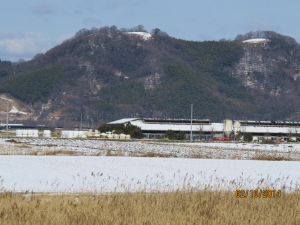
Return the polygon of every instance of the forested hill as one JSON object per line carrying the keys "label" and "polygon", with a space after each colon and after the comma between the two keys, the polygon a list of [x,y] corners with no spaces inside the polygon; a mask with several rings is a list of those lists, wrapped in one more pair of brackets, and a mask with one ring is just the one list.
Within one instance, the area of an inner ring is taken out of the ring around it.
{"label": "forested hill", "polygon": [[[153,31],[151,36],[144,31],[140,25],[137,30],[119,30],[114,26],[97,29],[81,30],[72,38],[55,47],[44,54],[38,54],[30,61],[14,63],[4,61],[0,62],[0,93],[23,102],[28,105],[32,113],[25,119],[33,119],[51,121],[63,125],[71,121],[74,124],[79,122],[82,114],[84,123],[97,124],[125,117],[188,118],[190,114],[190,104],[194,104],[194,118],[208,118],[214,121],[220,121],[226,118],[243,119],[284,119],[298,111],[299,104],[292,99],[299,96],[297,86],[299,82],[294,77],[294,68],[299,68],[299,44],[286,41],[284,36],[277,34],[276,40],[267,33],[269,40],[264,47],[243,42],[244,36],[238,36],[235,41],[224,40],[199,42],[182,40],[170,37],[164,32],[157,29]],[[281,55],[287,62],[278,68],[276,80],[267,81],[264,76],[264,71],[259,71],[264,65],[256,66],[258,72],[253,69],[243,73],[243,66],[251,66],[258,54],[262,55],[262,65],[265,57],[270,59],[275,56]],[[247,85],[247,75],[258,83],[251,86]],[[274,91],[288,87],[289,91],[281,92],[276,95]],[[280,103],[281,109],[274,106],[274,102],[279,103],[283,98],[285,102]],[[245,62],[246,55],[252,59]],[[140,33],[131,33],[127,31],[137,31]],[[260,88],[259,84],[264,84],[264,88]]]}

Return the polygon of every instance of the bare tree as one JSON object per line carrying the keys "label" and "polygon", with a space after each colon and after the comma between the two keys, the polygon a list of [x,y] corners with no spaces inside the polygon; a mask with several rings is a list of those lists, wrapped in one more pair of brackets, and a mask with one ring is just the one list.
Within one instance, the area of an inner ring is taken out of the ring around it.
{"label": "bare tree", "polygon": [[139,32],[147,32],[147,30],[145,30],[143,25],[139,25],[136,27],[136,31]]}
{"label": "bare tree", "polygon": [[294,128],[294,135],[296,139],[297,142],[300,136],[300,132],[298,131],[300,131],[298,127]]}
{"label": "bare tree", "polygon": [[264,139],[265,141],[269,141],[270,139],[270,135],[269,130],[267,127],[265,134],[264,135]]}
{"label": "bare tree", "polygon": [[287,135],[289,139],[290,142],[293,136],[294,136],[294,132],[293,128],[289,128],[288,130],[288,134]]}
{"label": "bare tree", "polygon": [[152,29],[151,34],[153,34],[155,36],[168,36],[168,34],[166,32],[162,31],[158,28],[154,28],[156,29]]}
{"label": "bare tree", "polygon": [[116,32],[118,30],[117,27],[118,26],[112,25],[110,28],[110,32]]}
{"label": "bare tree", "polygon": [[198,131],[199,137],[200,142],[202,139],[201,137],[204,132],[204,126],[203,125],[199,125]]}
{"label": "bare tree", "polygon": [[212,125],[210,130],[211,138],[212,139],[213,139],[215,132],[215,130],[213,126]]}
{"label": "bare tree", "polygon": [[246,132],[246,130],[247,130],[245,126],[241,126],[241,129],[239,133],[238,134],[239,140],[244,140],[244,136]]}

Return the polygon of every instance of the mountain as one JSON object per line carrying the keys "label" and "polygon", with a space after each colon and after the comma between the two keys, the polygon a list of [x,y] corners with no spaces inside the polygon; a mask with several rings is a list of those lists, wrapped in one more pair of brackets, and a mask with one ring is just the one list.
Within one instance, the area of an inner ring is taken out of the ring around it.
{"label": "mountain", "polygon": [[274,120],[277,119],[281,120],[298,115],[300,105],[298,101],[300,94],[300,82],[299,78],[300,74],[300,46],[293,38],[281,35],[274,32],[251,32],[243,36],[238,34],[236,41],[244,48],[244,53],[230,74],[239,79],[247,89],[247,91],[256,99],[256,105],[260,107],[260,114],[262,119]]}
{"label": "mountain", "polygon": [[32,60],[18,63],[0,61],[0,108],[3,121],[6,109],[6,97],[13,100],[9,107],[14,110],[10,117],[12,120],[32,123],[51,123],[57,126],[70,126],[79,125],[82,116],[84,125],[94,125],[125,117],[190,118],[190,105],[194,104],[194,118],[208,118],[215,122],[228,118],[238,119],[283,120],[298,112],[299,104],[297,100],[299,94],[299,67],[300,51],[298,43],[294,39],[272,32],[253,32],[243,35],[238,35],[234,41],[227,40],[199,42],[176,39],[155,28],[151,35],[142,30],[135,32],[120,30],[113,26],[89,30],[80,30],[74,37],[51,49],[44,54],[37,54]]}

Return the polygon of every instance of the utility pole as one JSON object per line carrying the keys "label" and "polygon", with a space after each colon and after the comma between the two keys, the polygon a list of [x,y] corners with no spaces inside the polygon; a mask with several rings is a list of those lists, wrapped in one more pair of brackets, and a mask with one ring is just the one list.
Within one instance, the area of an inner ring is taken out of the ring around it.
{"label": "utility pole", "polygon": [[81,119],[80,128],[80,132],[82,129],[82,112],[81,114]]}
{"label": "utility pole", "polygon": [[191,143],[193,141],[192,134],[192,125],[193,111],[193,104],[191,104],[191,125],[190,138]]}
{"label": "utility pole", "polygon": [[7,99],[7,119],[6,123],[7,121],[6,130],[6,138],[8,138],[8,113],[9,103]]}

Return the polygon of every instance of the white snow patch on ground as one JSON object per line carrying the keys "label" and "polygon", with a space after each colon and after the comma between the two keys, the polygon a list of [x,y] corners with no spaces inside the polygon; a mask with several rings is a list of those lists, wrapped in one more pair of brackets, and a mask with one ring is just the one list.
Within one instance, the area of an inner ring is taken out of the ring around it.
{"label": "white snow patch on ground", "polygon": [[299,153],[300,153],[300,144],[296,143],[288,143],[270,144],[250,143],[242,143],[226,142],[220,143],[212,142],[208,143],[203,142],[201,143],[197,142],[199,143],[177,143],[177,145],[197,146],[206,147],[210,147],[231,149],[250,150],[257,150],[270,151],[285,152],[289,152],[293,151]]}
{"label": "white snow patch on ground", "polygon": [[[290,156],[294,160],[299,160],[300,150],[300,144],[281,144],[267,145],[252,143],[187,143],[144,141],[120,141],[98,140],[15,138],[16,142],[6,142],[5,139],[0,139],[0,191],[15,191],[20,192],[24,191],[43,192],[85,192],[89,191],[98,193],[136,191],[143,190],[148,192],[155,191],[169,191],[189,189],[200,190],[206,188],[226,190],[247,189],[279,189],[289,191],[300,189],[300,161],[264,161],[246,160],[258,152],[275,154],[279,156]],[[39,155],[44,151],[76,151],[81,156]],[[125,157],[143,153],[157,153],[170,155],[170,158],[144,157]],[[115,152],[123,152],[124,157],[105,156],[108,150]],[[189,159],[194,153],[199,154],[201,158]],[[37,151],[37,155],[30,155],[30,151]],[[228,160],[230,159],[244,159],[242,160]]]}
{"label": "white snow patch on ground", "polygon": [[120,157],[67,156],[0,156],[0,174],[2,181],[2,190],[13,191],[56,192],[82,192],[90,191],[99,193],[118,192],[132,192],[140,190],[150,191],[170,191],[186,189],[202,190],[208,186],[214,189],[224,190],[249,189],[284,189],[288,191],[299,189],[300,181],[300,163],[283,161],[278,162],[270,161],[223,160],[211,159],[155,158]]}
{"label": "white snow patch on ground", "polygon": [[280,157],[284,157],[289,160],[296,160],[300,161],[300,144],[283,143],[277,144],[240,143],[192,143],[186,142],[182,143],[174,142],[137,141],[122,141],[98,140],[61,139],[43,139],[21,138],[16,138],[17,143],[6,142],[5,139],[0,139],[0,155],[32,155],[34,151],[39,155],[43,155],[47,151],[66,151],[64,152],[72,151],[78,155],[93,156],[105,156],[107,151],[111,151],[112,155],[125,156],[141,156],[150,153],[159,154],[163,154],[170,157],[189,158],[228,159],[241,159],[248,160],[261,154],[265,154]]}

